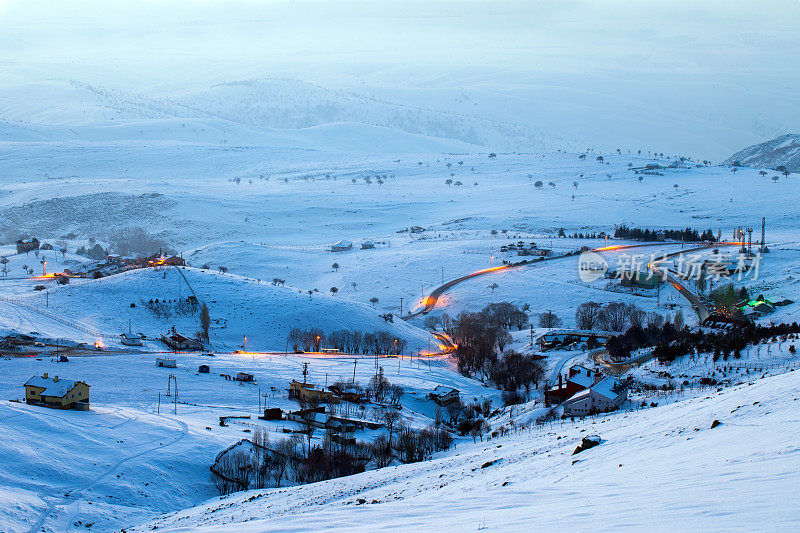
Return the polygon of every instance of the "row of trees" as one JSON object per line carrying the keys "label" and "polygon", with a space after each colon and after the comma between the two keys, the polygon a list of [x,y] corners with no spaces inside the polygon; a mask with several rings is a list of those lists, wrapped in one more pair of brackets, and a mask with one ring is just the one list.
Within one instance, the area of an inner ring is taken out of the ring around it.
{"label": "row of trees", "polygon": [[633,350],[654,346],[653,353],[661,363],[669,362],[681,356],[697,353],[713,353],[715,361],[721,357],[725,359],[732,354],[736,358],[740,357],[740,353],[746,346],[782,336],[800,333],[800,326],[795,322],[788,324],[784,323],[768,326],[753,325],[728,332],[705,332],[701,330],[692,331],[684,328],[682,323],[664,322],[661,326],[631,327],[624,334],[610,338],[605,346],[612,358],[623,359],[627,358]]}
{"label": "row of trees", "polygon": [[139,227],[129,227],[117,229],[111,232],[108,237],[108,241],[112,249],[121,256],[130,256],[147,257],[161,252],[168,253],[168,246],[165,241],[155,236],[149,234],[146,229]]}
{"label": "row of trees", "polygon": [[398,355],[403,353],[407,346],[407,340],[397,337],[386,331],[370,332],[364,333],[360,331],[343,329],[334,331],[328,334],[318,328],[306,330],[295,328],[289,332],[288,341],[294,351],[319,351],[323,348],[333,348],[345,353],[360,354],[377,354]]}
{"label": "row of trees", "polygon": [[[198,310],[198,303],[196,299],[192,298],[178,299],[151,299],[148,301],[141,300],[141,304],[159,318],[169,318],[175,315],[184,316],[197,314]],[[207,333],[206,328],[201,324],[201,328]],[[209,319],[208,327],[210,327],[210,316]]]}
{"label": "row of trees", "polygon": [[369,453],[366,447],[353,446],[349,449],[333,442],[332,433],[326,433],[321,446],[310,447],[306,450],[302,447],[303,439],[298,433],[274,443],[270,443],[269,434],[264,430],[256,429],[251,439],[242,440],[219,454],[211,468],[213,482],[222,496],[238,491],[280,486],[284,479],[291,479],[300,483],[307,483],[349,475],[364,471],[364,463],[357,458]]}
{"label": "row of trees", "polygon": [[671,230],[672,229],[660,230],[643,228],[631,228],[624,225],[620,225],[615,228],[614,237],[622,239],[641,241],[658,241],[663,239],[687,242],[699,242],[704,241],[713,242],[717,240],[710,228],[700,233],[697,229],[690,228]]}
{"label": "row of trees", "polygon": [[255,430],[251,439],[244,439],[220,453],[211,467],[213,482],[222,496],[238,491],[281,486],[283,480],[289,479],[299,483],[311,483],[355,474],[365,471],[365,465],[372,461],[376,467],[381,468],[389,465],[394,457],[405,463],[427,460],[433,453],[448,449],[452,443],[452,437],[448,431],[435,427],[415,429],[398,423],[396,440],[381,434],[370,444],[359,443],[346,445],[337,444],[334,432],[326,431],[321,444],[305,446],[303,437],[298,434],[271,444],[269,434],[261,429]]}
{"label": "row of trees", "polygon": [[[590,301],[580,304],[576,310],[575,319],[576,328],[586,330],[598,329],[608,331],[621,332],[628,326],[635,326],[642,327],[653,324],[659,326],[664,323],[664,317],[656,312],[647,313],[633,304],[625,304],[621,302],[611,302],[605,305]],[[683,315],[679,309],[675,316],[675,320],[679,320],[683,326]]]}

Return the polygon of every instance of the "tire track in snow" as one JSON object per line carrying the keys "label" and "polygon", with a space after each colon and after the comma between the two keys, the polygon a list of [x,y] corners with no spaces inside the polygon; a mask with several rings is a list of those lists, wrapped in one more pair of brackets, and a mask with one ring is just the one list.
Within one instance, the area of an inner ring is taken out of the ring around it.
{"label": "tire track in snow", "polygon": [[165,444],[160,444],[121,459],[81,487],[75,487],[66,490],[62,496],[55,498],[49,497],[43,493],[39,493],[39,498],[46,503],[46,507],[42,512],[34,525],[29,529],[30,533],[36,533],[42,531],[46,531],[44,525],[47,519],[55,511],[59,504],[64,502],[76,495],[80,495],[85,491],[95,487],[95,485],[113,473],[124,464],[132,460],[175,444],[184,438],[188,433],[188,425],[183,421],[163,415],[155,415],[177,423],[180,429],[180,434]]}

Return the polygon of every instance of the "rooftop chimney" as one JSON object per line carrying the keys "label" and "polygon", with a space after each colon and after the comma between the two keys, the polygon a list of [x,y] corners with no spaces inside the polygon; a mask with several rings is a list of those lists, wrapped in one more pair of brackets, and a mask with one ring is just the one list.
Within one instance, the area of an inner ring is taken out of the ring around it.
{"label": "rooftop chimney", "polygon": [[45,379],[49,378],[48,377],[48,373],[44,372],[46,373],[43,373],[42,377]]}
{"label": "rooftop chimney", "polygon": [[55,376],[54,376],[53,380],[54,382],[58,382],[59,381],[59,377],[57,375]]}

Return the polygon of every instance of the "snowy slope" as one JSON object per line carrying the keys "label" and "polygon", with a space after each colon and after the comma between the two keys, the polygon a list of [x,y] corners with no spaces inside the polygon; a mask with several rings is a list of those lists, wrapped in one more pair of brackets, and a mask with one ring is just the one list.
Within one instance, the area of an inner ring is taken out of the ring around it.
{"label": "snowy slope", "polygon": [[182,269],[191,288],[176,268],[136,270],[84,283],[50,287],[48,295],[30,292],[20,297],[19,301],[41,308],[45,308],[45,297],[49,302],[48,311],[90,325],[103,335],[114,336],[128,330],[129,320],[134,330],[156,338],[173,326],[187,336],[193,336],[199,329],[199,315],[182,315],[176,312],[170,316],[157,316],[145,306],[149,300],[178,300],[188,298],[194,292],[199,300],[208,304],[212,320],[211,345],[221,349],[234,349],[241,346],[243,337],[247,336],[247,349],[251,351],[285,351],[288,332],[293,328],[320,328],[327,333],[339,329],[359,330],[363,332],[390,331],[394,336],[408,340],[408,351],[431,351],[433,339],[427,332],[398,320],[387,324],[379,315],[379,311],[363,303],[352,302],[343,297],[320,293],[309,295],[305,289],[275,286],[268,282],[234,275],[189,268]]}
{"label": "snowy slope", "polygon": [[728,164],[739,163],[746,166],[758,168],[775,168],[782,165],[790,172],[800,172],[800,135],[794,134],[786,134],[768,141],[747,147],[737,152],[724,162]]}
{"label": "snowy slope", "polygon": [[[796,419],[800,373],[791,372],[661,407],[535,429],[485,443],[463,444],[430,462],[395,467],[301,487],[244,493],[159,518],[137,528],[142,532],[156,526],[161,531],[312,531],[334,527],[362,531],[408,529],[431,530],[436,528],[518,530],[556,528],[570,530],[613,529],[640,530],[646,527],[675,531],[720,531],[744,528],[790,530],[800,527],[800,512],[791,502],[800,461],[797,444],[800,432]],[[572,456],[582,436],[599,435],[604,441],[597,447]],[[723,424],[711,430],[712,421],[720,420]]]}
{"label": "snowy slope", "polygon": [[316,150],[328,152],[375,152],[378,148],[394,153],[437,153],[475,150],[477,146],[461,141],[424,135],[376,125],[341,122],[329,123],[296,129],[263,128],[215,118],[160,118],[147,120],[109,121],[87,125],[60,125],[0,122],[0,142],[32,142],[87,143],[103,145],[156,146],[168,147],[173,144],[245,145],[287,150]]}
{"label": "snowy slope", "polygon": [[[196,505],[218,494],[209,476],[209,466],[218,452],[246,436],[254,425],[270,433],[273,443],[285,437],[283,428],[296,429],[298,424],[285,421],[259,421],[259,391],[269,405],[286,411],[299,409],[299,403],[286,397],[285,390],[290,380],[301,378],[302,362],[310,362],[308,379],[320,385],[353,378],[353,357],[240,354],[219,354],[215,358],[194,354],[177,354],[177,369],[157,368],[154,363],[157,353],[71,356],[69,363],[58,363],[45,358],[0,358],[0,431],[0,532],[47,531],[112,531],[169,512]],[[412,427],[428,427],[435,415],[434,404],[424,396],[439,383],[457,387],[467,398],[490,399],[499,404],[499,391],[457,374],[446,359],[422,360],[405,358],[380,361],[389,380],[404,387],[402,419]],[[60,411],[6,401],[24,397],[23,383],[33,375],[46,372],[64,379],[82,379],[90,385],[91,411]],[[356,381],[365,384],[374,373],[373,359],[367,356],[357,364]],[[256,382],[245,384],[224,379],[219,374],[235,375],[239,370],[253,373]],[[168,375],[176,376],[180,394],[177,408],[171,403],[175,396],[166,396]],[[250,415],[253,419],[223,427],[218,424],[221,415]],[[201,363],[212,367],[209,375],[195,372]],[[325,435],[318,431],[313,442],[318,445]],[[368,440],[371,435],[358,432],[358,440]],[[372,416],[368,406],[364,416]]]}

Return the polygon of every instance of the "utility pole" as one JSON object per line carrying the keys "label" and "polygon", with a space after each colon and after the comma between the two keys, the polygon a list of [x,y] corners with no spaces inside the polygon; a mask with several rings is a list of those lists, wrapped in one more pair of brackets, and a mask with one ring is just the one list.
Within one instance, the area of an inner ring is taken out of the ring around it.
{"label": "utility pole", "polygon": [[309,363],[307,362],[303,362],[303,372],[302,370],[303,376],[303,383],[305,384],[307,381],[308,367]]}
{"label": "utility pole", "polygon": [[441,279],[443,285],[444,283],[444,267],[442,265],[441,269],[442,275]]}
{"label": "utility pole", "polygon": [[403,297],[400,297],[400,316],[402,316],[403,312]]}
{"label": "utility pole", "polygon": [[352,383],[355,384],[356,376],[357,359],[354,359],[354,367]]}

